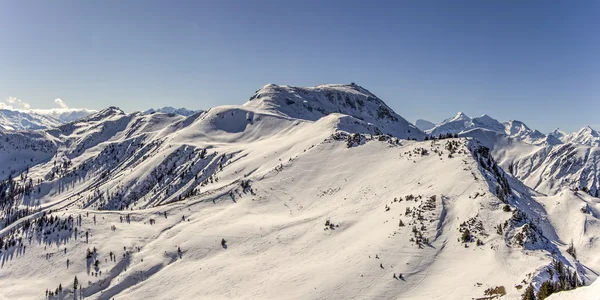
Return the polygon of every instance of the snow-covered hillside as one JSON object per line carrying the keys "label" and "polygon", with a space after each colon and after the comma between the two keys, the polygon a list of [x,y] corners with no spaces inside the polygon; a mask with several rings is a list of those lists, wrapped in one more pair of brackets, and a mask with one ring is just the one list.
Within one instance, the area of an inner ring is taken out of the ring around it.
{"label": "snow-covered hillside", "polygon": [[[293,299],[518,299],[531,287],[538,293],[548,280],[566,290],[594,281],[600,269],[598,251],[600,199],[578,191],[565,189],[549,196],[521,182],[519,173],[504,167],[516,153],[534,153],[543,147],[521,142],[493,130],[477,128],[466,131],[479,137],[422,140],[426,135],[390,109],[384,102],[360,86],[353,84],[305,88],[271,85],[264,86],[244,105],[219,106],[190,116],[160,113],[126,113],[114,106],[71,123],[45,130],[0,132],[0,165],[4,166],[0,191],[0,293],[6,299]],[[491,125],[493,119],[481,118],[469,122]]]}

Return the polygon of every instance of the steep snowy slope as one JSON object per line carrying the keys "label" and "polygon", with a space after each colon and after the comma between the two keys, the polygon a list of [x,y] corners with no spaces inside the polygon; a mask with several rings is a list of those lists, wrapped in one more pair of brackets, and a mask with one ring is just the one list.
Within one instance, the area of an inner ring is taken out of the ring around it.
{"label": "steep snowy slope", "polygon": [[600,281],[598,280],[589,286],[583,287],[570,291],[565,291],[553,294],[547,299],[550,300],[565,300],[580,299],[584,299],[595,300],[600,299]]}
{"label": "steep snowy slope", "polygon": [[[343,131],[331,136],[335,118],[328,118],[315,123],[299,123],[279,134],[271,133],[272,142],[257,139],[226,143],[227,137],[237,133],[225,131],[204,160],[211,160],[212,151],[233,154],[198,194],[167,205],[134,207],[135,211],[102,211],[77,208],[78,198],[65,196],[81,194],[77,187],[64,193],[63,208],[53,206],[55,219],[27,229],[13,225],[0,233],[33,240],[2,252],[2,271],[6,279],[0,282],[1,289],[7,298],[44,298],[44,286],[53,290],[61,283],[63,296],[71,297],[75,275],[82,286],[77,292],[91,299],[153,299],[226,298],[296,299],[401,298],[414,299],[482,297],[493,291],[506,294],[507,299],[518,299],[522,291],[515,286],[535,279],[551,263],[552,251],[562,251],[541,235],[542,229],[552,239],[555,235],[550,224],[542,221],[539,229],[531,229],[531,220],[540,217],[539,204],[528,195],[520,195],[509,201],[523,210],[519,213],[502,211],[502,201],[492,191],[503,173],[494,174],[488,155],[462,140],[446,140],[430,142],[405,142],[360,136],[349,143]],[[113,186],[126,183],[128,179],[125,172]],[[139,178],[144,172],[133,167],[129,172]],[[175,167],[176,178],[184,178],[181,168]],[[167,152],[177,144],[173,141],[164,144]],[[35,282],[36,290],[18,283]],[[110,191],[110,181],[97,189]],[[473,156],[489,161],[480,166]],[[453,289],[440,288],[440,282],[447,286]]]}
{"label": "steep snowy slope", "polygon": [[501,166],[530,187],[542,193],[553,195],[558,193],[564,189],[580,189],[595,196],[600,189],[600,148],[568,143],[554,146],[537,146],[524,143],[518,140],[505,138],[497,138],[492,144],[494,149],[493,154],[498,160]]}
{"label": "steep snowy slope", "polygon": [[[406,140],[423,134],[388,108],[383,102],[357,85],[328,85],[310,88],[267,85],[243,106],[221,106],[187,117],[171,114],[126,114],[115,106],[58,128],[31,132],[3,132],[2,140],[20,141],[10,151],[0,152],[3,162],[11,163],[12,177],[0,183],[0,293],[6,299],[45,299],[48,291],[50,299],[361,299],[465,299],[491,297],[519,299],[530,283],[539,291],[542,282],[550,278],[548,268],[560,263],[560,272],[570,273],[569,288],[594,281],[600,268],[600,261],[594,255],[599,249],[598,199],[580,192],[568,191],[550,196],[532,190],[499,167],[493,155],[505,158],[502,167],[514,153],[534,153],[541,147],[525,143],[511,144],[512,139],[497,131],[478,129],[467,131],[481,137],[418,141]],[[485,145],[500,145],[513,145],[502,157],[499,148],[488,149]],[[568,251],[571,241],[577,251],[577,260]],[[558,271],[550,280],[558,281]]]}
{"label": "steep snowy slope", "polygon": [[397,114],[380,99],[367,90],[353,83],[349,85],[337,84],[322,85],[314,87],[303,87],[281,86],[273,84],[268,84],[256,92],[243,107],[256,109],[293,118],[309,120],[313,121],[332,113],[337,113],[349,115],[376,127],[379,132],[401,138],[412,138],[423,139],[424,135],[420,130]]}

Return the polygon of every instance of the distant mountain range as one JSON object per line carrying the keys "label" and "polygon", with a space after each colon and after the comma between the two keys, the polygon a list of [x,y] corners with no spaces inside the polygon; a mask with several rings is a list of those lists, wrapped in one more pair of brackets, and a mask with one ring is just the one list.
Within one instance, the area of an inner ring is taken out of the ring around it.
{"label": "distant mountain range", "polygon": [[160,113],[167,113],[176,114],[184,116],[190,116],[197,113],[202,112],[202,110],[191,110],[184,108],[178,108],[170,107],[166,106],[168,107],[164,107],[156,109],[150,109],[145,111],[144,114],[150,114],[159,112]]}
{"label": "distant mountain range", "polygon": [[544,134],[537,130],[529,128],[525,123],[515,120],[501,122],[487,115],[482,115],[481,117],[471,118],[459,111],[456,116],[447,119],[437,124],[421,119],[414,123],[419,125],[428,136],[437,136],[450,133],[452,134],[467,135],[468,132],[475,129],[480,129],[492,131],[530,144],[539,145],[556,145],[564,143],[571,143],[590,146],[600,146],[600,133],[588,126],[587,126],[576,132],[568,134],[557,128],[550,133]]}
{"label": "distant mountain range", "polygon": [[[84,109],[59,108],[57,109],[42,110],[38,109],[24,110],[0,109],[0,130],[35,130],[51,128],[55,127],[78,120],[96,112],[96,110]],[[183,108],[164,107],[157,109],[150,109],[144,112],[144,114],[161,113],[175,114],[183,116],[189,116],[203,111],[201,110],[190,110]]]}

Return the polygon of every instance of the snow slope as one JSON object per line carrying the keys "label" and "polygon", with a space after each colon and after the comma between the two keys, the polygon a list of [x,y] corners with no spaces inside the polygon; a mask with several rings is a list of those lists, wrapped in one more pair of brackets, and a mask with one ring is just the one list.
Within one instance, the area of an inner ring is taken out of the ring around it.
{"label": "snow slope", "polygon": [[[508,161],[508,154],[501,156],[499,140],[507,146],[513,140],[496,131],[477,129],[468,132],[481,136],[425,141],[411,141],[424,135],[364,88],[351,84],[302,88],[266,85],[244,105],[219,106],[187,117],[173,114],[127,114],[114,106],[58,128],[28,132],[2,132],[0,147],[12,147],[0,153],[8,180],[0,183],[0,247],[0,296],[9,299],[46,299],[45,291],[63,288],[55,299],[254,299],[462,299],[500,296],[504,299],[519,299],[530,282],[538,288],[548,277],[547,269],[556,258],[588,284],[597,278],[600,262],[594,255],[598,250],[598,198],[571,190],[549,196],[534,190],[500,168]],[[520,143],[507,153],[534,153],[540,146]],[[566,252],[571,240],[578,250],[578,261]],[[81,285],[73,290],[75,276]]]}
{"label": "snow slope", "polygon": [[[493,154],[503,168],[530,187],[541,193],[552,195],[559,193],[564,189],[580,189],[586,191],[591,195],[596,196],[596,192],[600,190],[600,148],[569,143],[552,146],[532,145],[519,140],[500,136],[494,136],[488,139],[487,145],[494,149]],[[464,134],[483,140],[481,132],[476,131]]]}

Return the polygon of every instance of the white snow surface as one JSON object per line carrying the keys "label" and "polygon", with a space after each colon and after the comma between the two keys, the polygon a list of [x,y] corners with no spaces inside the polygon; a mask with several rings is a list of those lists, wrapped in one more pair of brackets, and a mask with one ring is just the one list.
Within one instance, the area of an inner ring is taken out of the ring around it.
{"label": "white snow surface", "polygon": [[[194,115],[125,113],[114,106],[57,128],[33,131],[0,131],[2,180],[12,176],[14,185],[30,187],[1,209],[0,238],[15,243],[0,251],[0,299],[46,299],[45,291],[62,287],[61,295],[49,299],[205,299],[467,299],[488,297],[486,290],[502,286],[506,293],[500,299],[519,299],[529,282],[538,289],[554,259],[559,259],[589,285],[599,273],[600,199],[564,184],[554,190],[555,178],[536,184],[545,174],[534,171],[597,152],[595,147],[582,148],[568,144],[553,147],[528,143],[498,131],[502,124],[486,116],[470,119],[462,113],[446,123],[450,129],[463,124],[484,124],[484,128],[461,129],[462,138],[420,141],[425,135],[364,88],[356,85],[326,85],[308,88],[272,85],[261,88],[246,104],[216,107]],[[577,250],[577,260],[566,252],[571,240]],[[81,286],[74,294],[73,282],[76,275]],[[522,126],[514,126],[516,135],[524,131]],[[556,180],[570,174],[568,167]],[[527,166],[526,158],[531,162],[542,166]]]}

